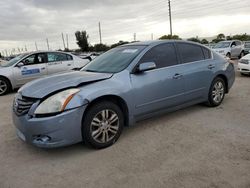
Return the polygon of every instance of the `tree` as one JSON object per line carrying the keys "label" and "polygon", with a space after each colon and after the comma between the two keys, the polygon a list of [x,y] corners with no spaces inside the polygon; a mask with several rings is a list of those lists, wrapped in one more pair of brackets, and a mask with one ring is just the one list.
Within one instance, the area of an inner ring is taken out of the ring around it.
{"label": "tree", "polygon": [[186,40],[199,43],[201,43],[201,42],[198,37],[193,37]]}
{"label": "tree", "polygon": [[237,40],[246,41],[250,40],[250,35],[249,35],[245,33],[246,34],[242,34],[234,35],[232,38],[232,39]]}
{"label": "tree", "polygon": [[130,42],[124,41],[120,40],[122,41],[120,41],[117,43],[111,45],[111,48],[114,48],[121,45],[128,44]]}
{"label": "tree", "polygon": [[109,46],[108,46],[104,44],[95,44],[94,47],[94,51],[98,52],[102,52],[106,51],[110,49]]}
{"label": "tree", "polygon": [[218,34],[216,38],[222,40],[226,39],[225,38],[225,35],[223,33],[219,33],[221,34]]}
{"label": "tree", "polygon": [[208,44],[209,43],[208,40],[204,39],[202,39],[201,42],[203,44]]}
{"label": "tree", "polygon": [[87,51],[89,50],[89,46],[88,39],[89,37],[86,31],[76,31],[75,33],[77,44],[81,49],[83,51]]}
{"label": "tree", "polygon": [[170,39],[181,40],[181,38],[177,35],[164,35],[159,38],[161,40],[167,40],[165,39],[169,40]]}

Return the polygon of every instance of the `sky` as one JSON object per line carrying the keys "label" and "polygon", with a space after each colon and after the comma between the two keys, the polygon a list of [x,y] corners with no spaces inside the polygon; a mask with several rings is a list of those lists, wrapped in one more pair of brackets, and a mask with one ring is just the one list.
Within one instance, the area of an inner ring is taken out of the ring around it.
{"label": "sky", "polygon": [[[134,37],[134,33],[136,33],[136,40],[147,40],[156,39],[163,35],[170,33],[169,25],[168,6],[167,0],[66,0],[0,0],[0,52],[17,52],[26,50],[31,51],[36,49],[35,42],[39,51],[47,49],[46,39],[48,39],[51,50],[63,49],[62,32],[66,42],[66,35],[68,35],[68,43],[70,49],[77,49],[74,32],[78,30],[86,30],[89,35],[89,43],[94,44],[99,43],[98,22],[101,22],[102,38],[102,42],[106,44],[116,43],[120,40],[127,41],[133,41]],[[173,30],[173,34],[178,34],[181,38],[200,37],[211,37],[221,33],[228,35],[241,34],[246,33],[250,34],[250,0],[244,0],[171,0]]]}

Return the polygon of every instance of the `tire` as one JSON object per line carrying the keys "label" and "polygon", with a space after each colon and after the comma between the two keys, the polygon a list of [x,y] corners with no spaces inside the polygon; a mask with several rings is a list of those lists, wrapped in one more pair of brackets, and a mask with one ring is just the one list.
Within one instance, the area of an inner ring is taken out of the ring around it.
{"label": "tire", "polygon": [[229,53],[227,53],[226,56],[227,57],[230,59],[231,59],[231,54]]}
{"label": "tire", "polygon": [[0,96],[7,94],[9,92],[11,88],[11,86],[9,82],[6,78],[0,77]]}
{"label": "tire", "polygon": [[242,51],[239,56],[238,58],[241,59],[244,55],[244,51]]}
{"label": "tire", "polygon": [[220,105],[222,102],[225,96],[225,94],[226,88],[224,79],[223,79],[220,77],[216,77],[213,81],[210,87],[210,88],[208,96],[208,100],[207,105],[211,107],[215,107]]}
{"label": "tire", "polygon": [[123,129],[124,123],[124,116],[119,106],[111,102],[107,101],[103,101],[92,106],[90,108],[87,112],[83,121],[82,128],[82,132],[83,140],[87,145],[97,149],[100,149],[108,147],[112,145],[117,141],[121,134]]}

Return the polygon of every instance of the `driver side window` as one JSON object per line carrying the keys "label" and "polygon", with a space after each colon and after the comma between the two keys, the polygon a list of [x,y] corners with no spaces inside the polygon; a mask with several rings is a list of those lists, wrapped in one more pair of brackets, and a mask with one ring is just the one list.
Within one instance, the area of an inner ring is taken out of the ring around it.
{"label": "driver side window", "polygon": [[24,64],[24,65],[28,65],[36,63],[35,62],[35,56],[37,55],[33,54],[35,55],[32,55],[26,58],[22,61]]}
{"label": "driver side window", "polygon": [[25,64],[23,65],[27,65],[38,64],[45,63],[45,54],[35,54],[31,55],[23,60],[21,61]]}

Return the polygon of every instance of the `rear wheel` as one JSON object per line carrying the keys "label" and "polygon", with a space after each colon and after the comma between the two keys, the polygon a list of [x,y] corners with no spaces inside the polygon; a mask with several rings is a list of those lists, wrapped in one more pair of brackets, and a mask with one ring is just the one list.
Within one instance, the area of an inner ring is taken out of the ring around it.
{"label": "rear wheel", "polygon": [[124,124],[124,117],[122,112],[118,105],[108,101],[104,101],[94,105],[88,110],[84,119],[82,127],[82,133],[84,142],[90,146],[98,149],[105,148],[112,145],[113,144],[117,141],[122,131]]}
{"label": "rear wheel", "polygon": [[7,94],[10,90],[10,85],[8,80],[4,78],[0,77],[0,96],[3,95]]}
{"label": "rear wheel", "polygon": [[242,51],[239,56],[239,60],[240,59],[244,56],[244,52]]}
{"label": "rear wheel", "polygon": [[224,98],[226,89],[225,85],[225,81],[222,78],[218,77],[214,79],[210,87],[210,89],[208,99],[208,103],[207,101],[208,106],[214,107],[219,106],[222,102]]}

